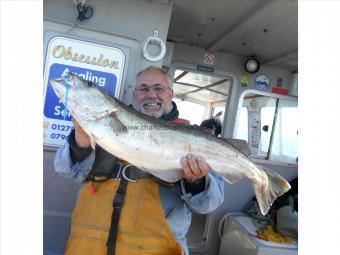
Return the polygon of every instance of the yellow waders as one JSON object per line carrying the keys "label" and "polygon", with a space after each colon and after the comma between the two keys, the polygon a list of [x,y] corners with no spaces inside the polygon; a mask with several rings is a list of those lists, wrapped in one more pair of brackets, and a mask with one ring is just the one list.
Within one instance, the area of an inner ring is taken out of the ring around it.
{"label": "yellow waders", "polygon": [[[177,242],[173,234],[166,221],[162,207],[159,193],[158,186],[151,178],[146,179],[139,179],[136,183],[129,182],[126,190],[125,199],[121,212],[118,228],[116,247],[116,255],[141,255],[145,254],[160,255],[183,255],[184,253],[181,247]],[[65,255],[107,255],[107,249],[106,244],[110,227],[112,211],[113,211],[112,202],[117,190],[120,181],[110,179],[95,184],[95,194],[89,193],[91,182],[85,182],[72,215],[71,231],[65,251]]]}

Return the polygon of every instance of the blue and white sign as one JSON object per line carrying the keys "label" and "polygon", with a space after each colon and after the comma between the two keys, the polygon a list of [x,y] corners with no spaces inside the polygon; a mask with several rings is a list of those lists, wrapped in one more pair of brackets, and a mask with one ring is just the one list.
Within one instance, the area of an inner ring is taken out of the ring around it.
{"label": "blue and white sign", "polygon": [[119,97],[119,93],[121,85],[124,68],[125,56],[122,50],[114,47],[87,42],[64,37],[54,37],[49,41],[45,65],[44,76],[44,146],[57,147],[63,145],[67,139],[72,127],[71,117],[52,89],[50,82],[51,79],[65,76],[70,71],[75,73],[85,79],[94,82],[100,88],[109,94],[113,96]]}
{"label": "blue and white sign", "polygon": [[44,115],[49,118],[53,119],[66,120],[70,122],[71,118],[69,114],[65,116],[66,112],[63,105],[55,94],[49,81],[54,78],[65,77],[68,72],[70,71],[77,74],[86,80],[89,80],[93,82],[100,88],[101,88],[110,95],[115,96],[117,77],[113,74],[87,69],[77,67],[69,66],[58,64],[53,64],[50,68],[47,90],[45,96]]}
{"label": "blue and white sign", "polygon": [[265,90],[269,88],[270,82],[268,77],[264,75],[261,75],[257,77],[255,81],[255,87],[260,90]]}

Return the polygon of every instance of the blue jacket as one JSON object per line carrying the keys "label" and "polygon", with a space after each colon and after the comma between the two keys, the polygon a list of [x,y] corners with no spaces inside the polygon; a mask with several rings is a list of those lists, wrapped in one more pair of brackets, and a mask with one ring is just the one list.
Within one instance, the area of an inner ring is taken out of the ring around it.
{"label": "blue jacket", "polygon": [[[201,214],[208,214],[214,210],[223,202],[224,196],[224,182],[221,177],[210,171],[205,177],[204,187],[198,192],[189,193],[187,183],[182,179],[178,185],[171,187],[159,185],[159,190],[164,214],[171,230],[187,255],[189,254],[186,242],[186,237],[191,221],[191,211]],[[75,163],[70,152],[70,142],[59,148],[55,156],[54,165],[55,171],[64,176],[72,179],[78,183],[82,183],[87,177],[95,162],[96,154],[96,150],[101,149],[91,150],[88,155]]]}

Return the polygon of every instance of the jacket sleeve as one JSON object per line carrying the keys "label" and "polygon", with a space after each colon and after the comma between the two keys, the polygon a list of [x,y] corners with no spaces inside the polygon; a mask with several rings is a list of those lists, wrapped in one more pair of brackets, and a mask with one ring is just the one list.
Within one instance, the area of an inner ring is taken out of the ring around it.
{"label": "jacket sleeve", "polygon": [[205,189],[201,192],[197,194],[193,195],[187,192],[185,188],[185,183],[183,179],[181,181],[182,192],[183,192],[182,198],[190,209],[194,212],[201,214],[207,214],[211,212],[221,205],[224,199],[224,181],[222,178],[212,171],[210,171],[206,176],[205,185]]}
{"label": "jacket sleeve", "polygon": [[[95,150],[88,151],[86,154],[86,157],[82,157],[81,161],[74,161],[75,156],[71,156],[72,146],[72,142],[70,139],[64,146],[60,147],[57,151],[54,161],[54,167],[55,171],[61,175],[71,179],[78,183],[83,182],[86,178],[92,167],[95,161]],[[72,154],[75,155],[75,153]]]}

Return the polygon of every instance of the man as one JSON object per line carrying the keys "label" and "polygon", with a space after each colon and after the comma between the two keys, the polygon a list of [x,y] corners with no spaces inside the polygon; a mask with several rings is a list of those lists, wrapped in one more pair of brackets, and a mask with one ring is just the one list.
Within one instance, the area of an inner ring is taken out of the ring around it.
{"label": "man", "polygon": [[220,111],[213,117],[209,119],[203,121],[200,125],[200,127],[204,128],[210,132],[211,132],[212,135],[218,136],[221,134],[222,128],[221,120],[220,119],[223,113],[223,111]]}
{"label": "man", "polygon": [[[136,167],[132,167],[121,161],[98,146],[92,151],[89,137],[73,119],[75,130],[71,132],[68,142],[62,147],[57,152],[54,164],[57,172],[70,177],[76,181],[83,183],[77,203],[72,215],[71,233],[64,254],[78,255],[129,254],[189,254],[186,242],[186,234],[189,228],[191,220],[191,210],[197,213],[206,214],[217,208],[223,201],[223,180],[212,172],[204,159],[190,155],[184,155],[180,160],[183,171],[183,179],[176,183],[166,183],[143,172]],[[137,80],[133,96],[132,107],[138,111],[148,115],[168,121],[181,122],[176,104],[172,102],[173,94],[169,76],[162,69],[155,67],[149,67],[137,74]],[[126,170],[131,174],[134,178],[119,175]],[[137,182],[129,182],[135,178]]]}

